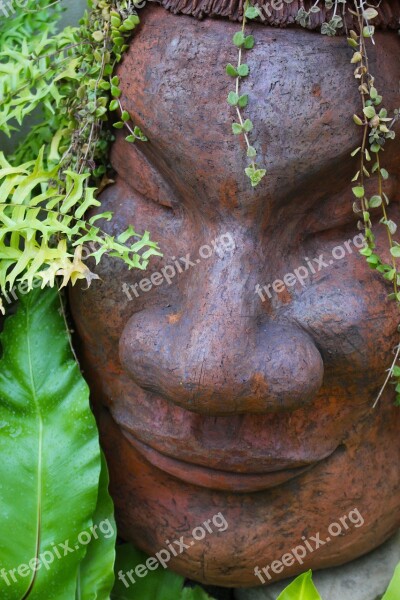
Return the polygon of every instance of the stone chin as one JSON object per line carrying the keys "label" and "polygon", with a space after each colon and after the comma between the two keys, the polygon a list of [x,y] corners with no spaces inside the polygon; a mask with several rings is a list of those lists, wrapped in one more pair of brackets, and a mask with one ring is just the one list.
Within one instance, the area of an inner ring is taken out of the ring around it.
{"label": "stone chin", "polygon": [[[120,535],[151,555],[168,546],[166,542],[183,538],[190,544],[192,530],[221,512],[229,526],[222,532],[214,531],[170,561],[170,568],[199,582],[227,587],[246,587],[260,585],[262,581],[254,573],[255,568],[267,567],[296,550],[301,559],[277,572],[268,569],[263,581],[268,583],[299,574],[310,568],[317,570],[346,563],[374,549],[391,536],[400,525],[398,493],[400,478],[391,447],[396,446],[400,421],[397,413],[389,426],[387,410],[366,420],[363,427],[331,456],[283,484],[277,484],[271,489],[254,492],[215,489],[227,485],[223,477],[216,483],[211,481],[212,489],[184,482],[150,463],[120,429],[106,410],[98,412],[102,443],[108,458],[111,474],[112,493],[115,503]],[[329,535],[328,529],[333,524],[341,524],[353,510],[363,518],[356,526],[347,519],[347,526],[333,528],[334,535]],[[313,549],[302,556],[306,539]],[[384,437],[388,447],[380,447],[378,441]],[[321,540],[315,549],[314,539]]]}

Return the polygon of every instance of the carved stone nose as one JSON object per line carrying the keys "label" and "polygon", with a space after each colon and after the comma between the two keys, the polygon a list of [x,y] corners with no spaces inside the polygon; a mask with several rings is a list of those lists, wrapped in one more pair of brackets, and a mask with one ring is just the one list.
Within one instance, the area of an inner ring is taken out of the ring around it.
{"label": "carved stone nose", "polygon": [[187,316],[169,315],[160,310],[138,312],[127,324],[120,341],[120,359],[125,369],[138,385],[188,410],[205,414],[226,415],[240,413],[264,413],[285,410],[293,410],[308,403],[314,398],[321,386],[323,377],[323,360],[311,337],[295,326],[270,322],[262,326],[250,319],[246,323],[243,318],[234,323],[232,317],[213,317],[210,328],[202,321],[193,324]]}

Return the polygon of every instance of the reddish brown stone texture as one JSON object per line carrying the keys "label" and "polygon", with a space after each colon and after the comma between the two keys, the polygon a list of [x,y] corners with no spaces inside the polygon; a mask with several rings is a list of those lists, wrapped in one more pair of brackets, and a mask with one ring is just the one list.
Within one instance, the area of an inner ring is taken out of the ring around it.
{"label": "reddish brown stone texture", "polygon": [[[236,59],[230,39],[238,26],[228,22],[176,17],[155,6],[143,12],[143,24],[119,72],[123,89],[122,100],[151,141],[132,147],[120,137],[112,150],[118,180],[102,194],[102,209],[116,213],[109,231],[119,232],[131,222],[139,232],[148,229],[164,251],[164,258],[152,260],[147,272],[129,271],[119,261],[108,259],[96,269],[103,281],[72,293],[72,308],[82,343],[82,358],[90,384],[109,465],[121,534],[151,554],[183,535],[190,538],[192,529],[221,511],[229,523],[228,531],[211,534],[171,562],[172,568],[195,579],[224,586],[258,585],[253,567],[267,565],[319,530],[324,539],[329,525],[356,507],[366,521],[308,556],[304,563],[288,568],[276,578],[347,562],[379,545],[400,525],[399,410],[394,407],[391,387],[376,410],[371,408],[397,342],[395,308],[385,300],[388,289],[355,250],[329,265],[332,249],[357,235],[349,182],[358,166],[349,153],[359,142],[360,134],[350,116],[360,108],[346,41],[297,30],[278,31],[255,25],[257,46],[247,58],[253,75],[243,86],[251,98],[247,114],[256,125],[252,137],[269,174],[255,191],[243,174],[246,153],[231,133],[232,112],[224,100],[230,87],[223,65]],[[132,285],[189,252],[194,263],[201,246],[228,232],[234,237],[236,249],[220,258],[215,254],[148,292],[128,300],[122,289],[123,282]],[[396,34],[377,34],[376,50],[371,50],[371,67],[389,110],[399,105],[399,41]],[[262,302],[254,286],[271,283],[323,253],[328,264],[305,281]],[[398,199],[399,143],[388,144],[384,164],[393,175],[387,192]],[[379,245],[385,247],[385,231],[379,231]],[[398,219],[396,203],[391,213]]]}

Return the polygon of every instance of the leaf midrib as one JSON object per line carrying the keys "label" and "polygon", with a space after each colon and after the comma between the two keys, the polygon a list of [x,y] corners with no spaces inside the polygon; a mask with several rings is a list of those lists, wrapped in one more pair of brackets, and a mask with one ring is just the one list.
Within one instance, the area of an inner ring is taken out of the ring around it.
{"label": "leaf midrib", "polygon": [[[37,395],[33,372],[32,358],[30,336],[30,327],[29,308],[27,308],[26,313],[27,349],[27,353],[29,369],[29,375],[31,383],[32,396],[35,405],[39,423],[38,456],[37,479],[38,477],[37,496],[37,521],[36,544],[35,558],[38,559],[40,546],[41,518],[42,490],[42,461],[43,439],[43,420]],[[34,572],[28,588],[21,600],[26,600],[29,596],[33,588],[37,574],[37,569]]]}

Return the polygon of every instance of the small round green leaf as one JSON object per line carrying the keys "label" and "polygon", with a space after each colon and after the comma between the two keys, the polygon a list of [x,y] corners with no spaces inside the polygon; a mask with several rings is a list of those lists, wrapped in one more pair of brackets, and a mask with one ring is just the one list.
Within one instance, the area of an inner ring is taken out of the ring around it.
{"label": "small round green leaf", "polygon": [[260,14],[259,9],[254,6],[250,6],[246,9],[245,13],[245,17],[248,19],[254,19],[261,15]]}
{"label": "small round green leaf", "polygon": [[112,16],[111,19],[111,25],[114,27],[119,27],[121,24],[121,20],[119,16]]}
{"label": "small round green leaf", "polygon": [[375,87],[371,87],[370,91],[370,95],[371,99],[376,99],[376,98],[378,95],[377,89]]}
{"label": "small round green leaf", "polygon": [[226,67],[226,72],[229,76],[236,77],[238,76],[238,72],[235,67],[231,64],[229,63]]}
{"label": "small round green leaf", "polygon": [[98,30],[99,31],[95,31],[92,35],[93,39],[97,42],[102,42],[104,39],[104,34],[102,31]]}
{"label": "small round green leaf", "polygon": [[232,91],[228,94],[227,101],[231,106],[235,106],[237,105],[239,101],[239,97],[238,94]]}
{"label": "small round green leaf", "polygon": [[248,76],[249,72],[249,66],[246,64],[241,64],[238,68],[237,73],[242,77],[244,77]]}
{"label": "small round green leaf", "polygon": [[399,258],[400,256],[400,246],[396,245],[397,246],[393,246],[390,250],[391,255],[396,258]]}
{"label": "small round green leaf", "polygon": [[251,132],[253,128],[253,124],[251,120],[250,119],[246,119],[243,125],[243,128],[246,133]]}
{"label": "small round green leaf", "polygon": [[241,47],[245,42],[245,37],[242,31],[238,31],[233,37],[233,42],[237,47]]}
{"label": "small round green leaf", "polygon": [[238,103],[241,108],[243,108],[247,106],[248,102],[248,96],[249,95],[245,94],[241,96],[240,96],[238,100]]}
{"label": "small round green leaf", "polygon": [[363,111],[365,115],[368,119],[371,119],[375,116],[376,112],[374,107],[370,106],[366,106],[363,110]]}
{"label": "small round green leaf", "polygon": [[374,37],[373,36],[375,31],[375,27],[371,25],[367,26],[366,25],[363,29],[363,37],[368,38]]}
{"label": "small round green leaf", "polygon": [[377,195],[373,195],[369,201],[369,207],[372,208],[376,208],[382,205],[382,200],[381,196]]}
{"label": "small round green leaf", "polygon": [[357,186],[352,188],[353,193],[355,196],[355,197],[360,199],[364,197],[365,193],[364,187],[362,186]]}
{"label": "small round green leaf", "polygon": [[244,48],[247,49],[251,49],[254,47],[255,41],[253,36],[251,35],[248,36],[247,35],[244,41]]}
{"label": "small round green leaf", "polygon": [[363,17],[367,20],[371,20],[377,17],[378,15],[378,11],[375,9],[371,7],[369,8],[367,8],[363,13]]}

